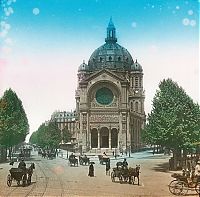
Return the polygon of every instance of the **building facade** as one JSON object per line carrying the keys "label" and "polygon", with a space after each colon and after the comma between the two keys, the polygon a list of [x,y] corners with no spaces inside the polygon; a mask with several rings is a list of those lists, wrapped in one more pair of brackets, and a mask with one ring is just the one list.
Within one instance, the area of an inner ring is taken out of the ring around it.
{"label": "building facade", "polygon": [[[64,135],[63,132],[68,130],[72,136],[73,139],[77,139],[77,133],[78,127],[77,116],[74,110],[74,112],[59,111],[55,111],[51,116],[51,120],[50,121],[56,122],[58,126],[58,127],[61,131],[62,135]],[[61,143],[63,143],[62,141]]]}
{"label": "building facade", "polygon": [[79,145],[84,151],[105,152],[116,150],[121,152],[124,151],[133,151],[141,146],[141,131],[144,126],[145,122],[144,100],[145,98],[143,86],[143,71],[142,67],[137,60],[134,61],[130,53],[123,47],[117,43],[116,30],[111,18],[107,28],[107,35],[104,44],[95,50],[92,54],[87,64],[84,62],[79,66],[78,73],[78,86],[76,92],[76,112],[78,124],[77,135],[77,141]]}

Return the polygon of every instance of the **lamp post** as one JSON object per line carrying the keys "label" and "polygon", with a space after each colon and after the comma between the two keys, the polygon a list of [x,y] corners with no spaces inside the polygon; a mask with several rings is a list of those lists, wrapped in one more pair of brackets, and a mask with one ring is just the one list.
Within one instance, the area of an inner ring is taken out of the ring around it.
{"label": "lamp post", "polygon": [[128,152],[130,158],[130,147],[131,149],[130,145],[130,141],[126,142],[128,143]]}

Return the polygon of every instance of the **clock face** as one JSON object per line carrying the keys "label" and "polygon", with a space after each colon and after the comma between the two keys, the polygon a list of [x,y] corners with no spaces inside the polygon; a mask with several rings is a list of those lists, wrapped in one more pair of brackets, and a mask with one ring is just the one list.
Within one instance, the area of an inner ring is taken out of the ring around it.
{"label": "clock face", "polygon": [[96,101],[100,104],[104,105],[108,105],[112,103],[114,97],[113,92],[108,88],[104,87],[99,89],[98,89],[96,93]]}

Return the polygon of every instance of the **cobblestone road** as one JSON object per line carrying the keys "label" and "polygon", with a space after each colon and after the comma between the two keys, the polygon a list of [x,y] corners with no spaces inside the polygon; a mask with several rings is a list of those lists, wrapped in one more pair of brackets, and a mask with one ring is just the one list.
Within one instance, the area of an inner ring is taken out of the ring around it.
{"label": "cobblestone road", "polygon": [[[159,155],[153,155],[146,153],[136,153],[131,156],[134,158],[127,158],[129,166],[133,167],[137,164],[141,164],[140,185],[131,185],[127,183],[121,184],[118,181],[113,183],[108,175],[105,175],[105,165],[100,165],[96,157],[91,157],[91,160],[95,162],[95,177],[88,177],[88,166],[69,167],[68,160],[59,157],[53,160],[49,160],[36,156],[33,157],[33,161],[36,166],[32,179],[32,185],[25,187],[17,186],[17,182],[13,181],[12,186],[8,187],[6,183],[6,178],[11,167],[8,163],[0,164],[0,196],[25,196],[84,196],[131,196],[138,197],[147,196],[149,197],[174,196],[169,193],[168,185],[171,180],[171,172],[165,171],[166,163],[169,159],[167,156]],[[114,167],[117,161],[123,160],[122,158],[117,160],[113,158],[111,161],[111,168]],[[194,191],[190,191],[188,196],[197,196]],[[26,161],[28,167],[32,161]],[[18,163],[15,163],[13,167],[17,167]]]}

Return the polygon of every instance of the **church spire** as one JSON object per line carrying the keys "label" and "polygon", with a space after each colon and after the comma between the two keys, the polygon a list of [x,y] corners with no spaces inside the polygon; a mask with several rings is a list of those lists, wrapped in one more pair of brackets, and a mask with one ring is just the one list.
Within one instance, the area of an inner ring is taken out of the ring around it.
{"label": "church spire", "polygon": [[106,37],[105,42],[115,42],[113,43],[117,42],[116,34],[116,30],[114,24],[112,20],[112,18],[111,16],[107,29],[107,39]]}

